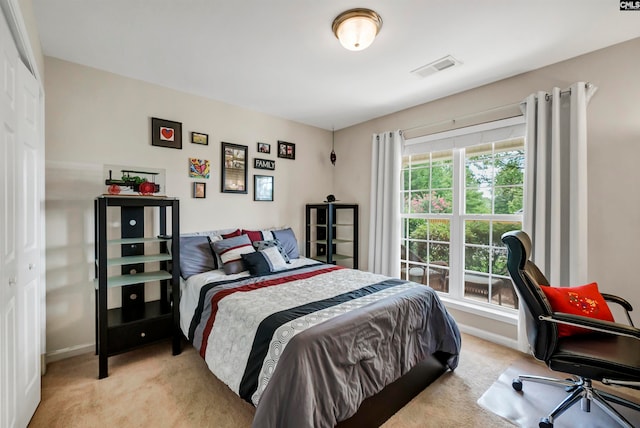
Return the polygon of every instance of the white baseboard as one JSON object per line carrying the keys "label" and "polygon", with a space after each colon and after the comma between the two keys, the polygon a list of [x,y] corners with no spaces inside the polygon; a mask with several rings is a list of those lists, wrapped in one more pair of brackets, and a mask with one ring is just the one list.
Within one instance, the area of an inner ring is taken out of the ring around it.
{"label": "white baseboard", "polygon": [[460,331],[480,338],[515,350],[519,350],[518,345],[518,341],[514,339],[510,339],[504,336],[482,330],[478,328],[458,323]]}
{"label": "white baseboard", "polygon": [[95,343],[86,344],[78,345],[49,352],[46,353],[45,358],[47,364],[56,361],[87,353],[95,353]]}

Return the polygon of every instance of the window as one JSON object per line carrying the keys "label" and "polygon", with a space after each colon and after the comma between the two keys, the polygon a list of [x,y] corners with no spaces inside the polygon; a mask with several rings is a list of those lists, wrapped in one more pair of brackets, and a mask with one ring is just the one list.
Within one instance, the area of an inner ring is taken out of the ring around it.
{"label": "window", "polygon": [[[501,130],[501,134],[469,132],[464,134],[464,144],[458,144],[461,138],[413,143],[408,140],[402,165],[402,198],[401,273],[404,278],[427,285],[456,299],[462,299],[494,307],[517,308],[518,304],[506,267],[506,249],[500,239],[504,232],[522,227],[524,191],[524,172],[525,158],[523,126],[508,125],[508,138],[497,140],[504,135],[505,128],[500,121],[494,128]],[[487,143],[487,135],[497,139]],[[430,147],[438,147],[438,151],[428,151]],[[485,138],[469,138],[475,135]]]}

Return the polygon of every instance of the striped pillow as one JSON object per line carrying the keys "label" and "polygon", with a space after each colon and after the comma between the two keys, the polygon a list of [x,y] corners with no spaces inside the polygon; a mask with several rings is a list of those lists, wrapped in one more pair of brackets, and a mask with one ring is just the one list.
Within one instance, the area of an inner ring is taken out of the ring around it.
{"label": "striped pillow", "polygon": [[244,254],[254,252],[253,247],[249,238],[246,234],[234,237],[220,240],[211,243],[215,252],[220,258],[223,264],[223,269],[227,275],[241,272],[247,270],[247,269],[243,262],[241,255]]}

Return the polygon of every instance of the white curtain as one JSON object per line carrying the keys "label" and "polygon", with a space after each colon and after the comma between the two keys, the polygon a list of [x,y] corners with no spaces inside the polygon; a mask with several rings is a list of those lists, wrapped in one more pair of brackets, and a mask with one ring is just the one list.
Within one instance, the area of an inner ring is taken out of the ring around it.
{"label": "white curtain", "polygon": [[[531,236],[533,244],[532,259],[545,275],[551,284],[558,286],[581,285],[587,283],[587,209],[587,104],[597,88],[579,81],[564,91],[554,87],[550,93],[540,92],[529,95],[522,104],[526,127],[526,194],[523,229]],[[521,312],[519,332],[519,342],[522,349],[525,341],[523,316]]]}
{"label": "white curtain", "polygon": [[370,210],[369,249],[369,271],[397,278],[400,274],[400,187],[403,137],[400,130],[393,132],[386,132],[372,136],[372,166]]}

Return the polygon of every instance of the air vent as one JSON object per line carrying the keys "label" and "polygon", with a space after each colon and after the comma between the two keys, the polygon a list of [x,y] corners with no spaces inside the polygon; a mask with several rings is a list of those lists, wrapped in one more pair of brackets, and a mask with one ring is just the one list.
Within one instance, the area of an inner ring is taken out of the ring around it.
{"label": "air vent", "polygon": [[462,63],[450,55],[448,55],[433,62],[429,64],[420,67],[416,69],[411,71],[410,73],[422,78],[426,77],[437,72],[439,72],[457,65],[463,64]]}

